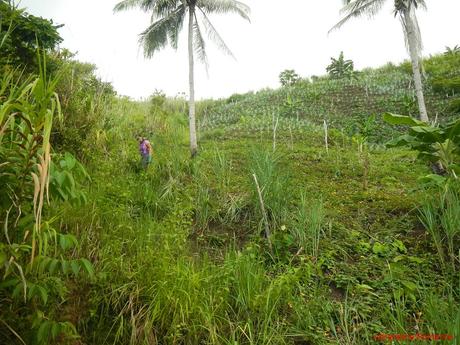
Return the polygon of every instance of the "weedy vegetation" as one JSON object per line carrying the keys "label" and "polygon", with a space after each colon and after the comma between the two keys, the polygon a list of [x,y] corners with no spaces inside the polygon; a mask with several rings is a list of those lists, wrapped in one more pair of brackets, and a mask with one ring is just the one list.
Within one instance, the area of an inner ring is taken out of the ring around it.
{"label": "weedy vegetation", "polygon": [[[457,110],[458,48],[425,60],[427,81],[425,93],[429,114],[438,114],[437,122],[427,123],[413,119],[417,111],[408,63],[352,72],[350,61],[335,61],[346,65],[346,77],[326,76],[302,80],[292,70],[281,73],[283,87],[197,103],[199,155],[190,160],[187,103],[182,97],[169,98],[157,89],[147,101],[135,101],[120,95],[94,75],[94,66],[79,62],[68,52],[54,49],[60,40],[54,27],[46,21],[47,45],[36,41],[38,53],[29,57],[31,70],[21,69],[11,48],[1,63],[0,89],[0,344],[143,344],[295,344],[375,344],[377,334],[448,334],[460,340],[460,187],[459,183],[460,127]],[[140,169],[136,136],[147,136],[153,145],[153,161],[147,170]],[[21,34],[2,23],[3,36]],[[29,47],[28,37],[14,36]]]}

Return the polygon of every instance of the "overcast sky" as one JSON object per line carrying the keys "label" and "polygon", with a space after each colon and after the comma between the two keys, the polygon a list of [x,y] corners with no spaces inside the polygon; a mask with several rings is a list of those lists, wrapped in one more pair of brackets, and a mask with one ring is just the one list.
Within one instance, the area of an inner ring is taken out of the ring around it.
{"label": "overcast sky", "polygon": [[[207,46],[210,65],[208,77],[203,66],[196,65],[196,95],[198,99],[226,97],[234,93],[241,93],[266,87],[274,88],[279,86],[278,74],[285,69],[293,69],[303,77],[324,74],[331,57],[337,57],[342,50],[347,58],[353,60],[357,69],[380,66],[388,62],[399,62],[407,58],[400,21],[392,16],[392,0],[374,20],[356,19],[347,24],[343,28],[328,35],[328,31],[340,18],[341,0],[243,0],[251,9],[251,24],[236,15],[210,17],[215,26],[234,54],[235,60],[218,51],[210,41]],[[78,53],[77,58],[82,61],[94,63],[98,68],[98,75],[103,79],[112,83],[119,93],[136,98],[147,97],[157,88],[172,96],[188,90],[188,68],[186,36],[184,31],[177,51],[167,48],[147,61],[138,45],[138,34],[148,26],[150,18],[147,14],[134,10],[114,14],[112,10],[118,0],[22,0],[20,4],[32,14],[53,19],[54,23],[66,25],[59,31],[64,40],[62,46]],[[460,0],[427,0],[428,11],[419,10],[418,14],[424,45],[424,56],[444,51],[445,47],[460,44],[460,29],[458,23]]]}

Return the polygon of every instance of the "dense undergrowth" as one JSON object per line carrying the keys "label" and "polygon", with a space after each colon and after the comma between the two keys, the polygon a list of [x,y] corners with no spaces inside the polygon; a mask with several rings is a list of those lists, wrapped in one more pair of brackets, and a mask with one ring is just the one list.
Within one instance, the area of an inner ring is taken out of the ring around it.
{"label": "dense undergrowth", "polygon": [[[324,78],[297,86],[201,104],[200,156],[189,159],[185,102],[157,94],[148,102],[136,102],[116,95],[109,85],[94,77],[94,66],[75,61],[69,53],[42,51],[34,62],[41,69],[29,75],[5,64],[0,85],[0,274],[0,344],[368,344],[379,343],[379,334],[447,334],[454,339],[445,343],[458,344],[460,337],[460,237],[460,188],[458,184],[459,127],[451,101],[455,97],[451,57],[434,57],[427,61],[426,73],[432,73],[431,113],[447,114],[440,127],[422,126],[412,128],[404,139],[414,148],[444,164],[443,175],[430,175],[431,167],[419,160],[413,150],[383,146],[396,132],[381,125],[380,111],[410,112],[401,102],[412,91],[405,91],[404,65],[366,73],[352,83]],[[136,136],[147,136],[154,146],[153,162],[147,170],[140,169]],[[380,106],[372,108],[373,118],[366,111],[369,100]],[[358,90],[353,98],[343,95],[350,89]],[[434,96],[436,92],[449,92],[449,97]],[[371,82],[362,82],[370,75],[378,76]],[[370,97],[360,97],[365,86]],[[448,118],[456,118],[457,122],[447,126]],[[329,129],[325,138],[323,119]]]}
{"label": "dense undergrowth", "polygon": [[[208,136],[202,143],[202,152],[196,161],[190,162],[187,156],[186,121],[184,114],[149,113],[144,107],[122,117],[117,126],[107,133],[107,143],[91,165],[92,180],[89,203],[78,212],[71,210],[65,217],[68,226],[81,229],[86,256],[90,256],[98,272],[97,282],[87,291],[88,307],[74,311],[87,316],[80,324],[88,343],[257,344],[357,344],[373,342],[373,337],[380,333],[435,333],[458,335],[460,316],[457,293],[459,280],[457,270],[441,263],[432,239],[424,229],[417,209],[428,193],[418,188],[417,178],[429,171],[410,152],[376,147],[369,151],[369,171],[366,177],[358,147],[345,137],[331,143],[327,153],[323,145],[321,132],[298,133],[292,142],[290,132],[281,132],[274,152],[271,134],[255,138],[235,133],[231,140]],[[155,152],[153,166],[146,172],[138,170],[134,137],[139,133],[151,133]],[[256,175],[261,186],[272,242],[271,251],[264,235],[264,221],[252,175]]]}
{"label": "dense undergrowth", "polygon": [[[309,131],[279,130],[274,144],[271,132],[249,135],[236,131],[224,137],[214,131],[202,133],[200,157],[191,162],[188,157],[186,119],[183,113],[173,113],[124,100],[115,100],[110,106],[111,124],[94,131],[90,141],[81,145],[91,182],[83,189],[86,199],[83,203],[64,203],[59,208],[59,229],[79,239],[78,257],[90,259],[95,269],[94,279],[70,279],[65,283],[66,295],[56,307],[59,312],[58,322],[72,322],[81,336],[75,343],[100,344],[354,344],[371,343],[378,333],[437,333],[458,336],[460,317],[458,298],[458,233],[453,232],[450,256],[442,239],[437,243],[422,226],[430,216],[437,231],[448,221],[436,198],[444,198],[442,192],[421,190],[416,179],[430,171],[411,152],[365,145],[366,161],[361,144],[337,132],[330,136],[327,151],[323,141],[323,132],[312,126]],[[154,162],[147,172],[139,169],[135,137],[140,133],[151,137],[154,149]],[[456,201],[447,201],[453,226],[458,223],[458,192],[451,192]],[[261,210],[253,173],[262,187],[265,215]],[[266,223],[271,231],[271,250],[264,232]]]}

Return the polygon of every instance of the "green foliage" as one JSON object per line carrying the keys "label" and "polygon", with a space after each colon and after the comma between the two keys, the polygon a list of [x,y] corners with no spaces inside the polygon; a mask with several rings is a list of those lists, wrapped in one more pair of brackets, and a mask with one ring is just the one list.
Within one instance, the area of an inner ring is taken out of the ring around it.
{"label": "green foliage", "polygon": [[155,90],[155,91],[149,98],[149,100],[151,108],[151,112],[154,113],[162,109],[162,108],[165,103],[166,99],[166,95],[160,90]]}
{"label": "green foliage", "polygon": [[62,58],[57,54],[51,58],[55,69],[62,71],[60,80],[55,88],[60,96],[62,111],[62,121],[54,121],[53,126],[54,128],[51,139],[53,146],[62,151],[68,151],[81,158],[85,158],[85,151],[82,145],[86,138],[93,136],[98,129],[107,129],[113,125],[110,110],[115,98],[115,92],[111,84],[101,81],[95,74],[96,65],[84,63],[66,58]]}
{"label": "green foliage", "polygon": [[[291,87],[234,95],[230,99],[201,101],[197,107],[201,128],[202,154],[191,164],[187,157],[187,108],[184,97],[162,99],[158,110],[149,101],[139,102],[116,96],[110,86],[95,79],[92,66],[73,61],[70,53],[63,51],[48,57],[54,73],[62,66],[61,79],[47,86],[32,76],[23,86],[10,73],[2,76],[0,87],[0,228],[0,338],[9,344],[21,343],[14,331],[28,344],[291,344],[366,344],[375,342],[374,335],[382,333],[434,333],[447,333],[458,337],[460,314],[458,296],[458,192],[455,177],[439,182],[444,189],[418,189],[417,177],[426,173],[426,167],[418,162],[412,152],[395,148],[388,150],[374,143],[400,132],[382,124],[379,110],[405,111],[413,108],[413,92],[408,88],[410,77],[401,65],[363,71],[355,81],[319,77],[313,84],[303,80]],[[404,117],[391,116],[390,122],[417,128],[410,134],[420,140],[457,131],[441,116],[441,126],[425,130],[426,124]],[[41,226],[36,226],[34,173],[39,178],[40,169],[49,173],[49,205],[43,188]],[[138,171],[138,150],[135,138],[140,132],[151,140],[154,151],[150,170]],[[272,235],[273,251],[266,250],[260,204],[252,173],[257,176]],[[45,128],[52,132],[49,169],[40,168]],[[451,98],[429,89],[429,105],[439,113]],[[324,151],[322,121],[330,124],[328,153]],[[365,152],[369,165],[364,173],[354,142]],[[59,89],[63,121],[59,120],[58,101],[51,87]],[[54,119],[38,120],[38,112],[48,113],[54,109]],[[275,122],[277,126],[275,150],[272,146]],[[86,160],[82,165],[73,152]],[[427,151],[438,159],[439,151]],[[444,71],[454,70],[450,61]],[[360,188],[364,177],[368,188]]]}
{"label": "green foliage", "polygon": [[[244,135],[263,135],[272,129],[273,115],[279,118],[278,133],[287,132],[288,137],[292,131],[293,136],[310,131],[313,125],[322,126],[325,118],[330,129],[335,129],[351,136],[361,131],[360,127],[364,126],[370,118],[375,117],[372,134],[367,141],[372,144],[385,142],[389,139],[402,133],[401,127],[390,126],[377,115],[389,111],[393,113],[408,114],[415,117],[419,114],[411,79],[411,69],[406,71],[406,64],[398,65],[387,65],[377,69],[367,69],[359,72],[356,80],[321,78],[314,82],[300,81],[292,87],[273,90],[267,89],[240,95],[236,103],[229,99],[221,100],[204,101],[197,106],[197,117],[200,131],[207,133],[212,129],[229,133],[244,133]],[[441,93],[434,90],[430,83],[436,78],[442,78],[455,75],[459,61],[452,60],[441,55],[428,58],[423,61],[429,76],[425,93],[428,113],[437,114],[440,122],[449,121],[456,112],[455,101],[458,97],[451,92]]]}
{"label": "green foliage", "polygon": [[[304,127],[303,135],[296,131],[291,147],[290,137],[281,132],[275,154],[271,150],[271,132],[251,134],[227,132],[225,123],[215,127],[223,130],[203,138],[202,154],[191,164],[187,164],[186,139],[186,117],[182,114],[151,114],[149,103],[138,104],[123,98],[114,113],[116,125],[106,130],[109,144],[95,146],[93,155],[102,158],[91,161],[88,166],[93,181],[89,187],[88,202],[79,209],[68,209],[63,218],[67,228],[82,229],[81,250],[97,258],[96,284],[90,287],[88,313],[80,312],[82,341],[90,344],[103,343],[139,344],[160,342],[193,344],[201,342],[220,344],[287,344],[307,342],[324,345],[350,340],[356,343],[369,343],[377,332],[409,330],[413,316],[428,301],[427,294],[434,294],[443,304],[449,299],[434,285],[419,293],[421,282],[439,281],[443,276],[431,264],[433,259],[422,240],[413,241],[414,215],[408,213],[419,195],[412,196],[408,191],[416,186],[416,178],[423,169],[409,152],[397,150],[368,149],[376,170],[369,176],[369,189],[364,193],[359,186],[361,177],[355,150],[347,137],[332,133],[329,155],[323,153],[321,138],[314,127]],[[137,145],[133,137],[141,130],[151,136],[154,149],[154,163],[151,170],[140,173],[131,167],[130,162],[138,159]],[[269,253],[261,234],[259,201],[251,175],[257,173],[273,234],[273,254]],[[424,327],[433,327],[435,319],[424,319],[419,322]],[[253,125],[253,118],[247,116],[245,126]],[[70,238],[64,246],[70,250],[73,242]],[[271,124],[272,113],[262,118]]]}
{"label": "green foliage", "polygon": [[453,47],[446,47],[446,51],[444,53],[445,56],[459,55],[460,53],[460,46],[456,45]]}
{"label": "green foliage", "polygon": [[454,93],[460,93],[460,77],[454,77],[456,78],[444,79],[436,79],[432,81],[432,85],[434,90],[438,92],[442,92],[447,93],[451,92]]}
{"label": "green foliage", "polygon": [[280,73],[279,78],[280,82],[283,87],[286,86],[292,86],[296,84],[300,80],[300,76],[293,70],[285,70]]}
{"label": "green foliage", "polygon": [[345,60],[343,52],[342,51],[337,59],[331,57],[331,63],[327,66],[326,70],[330,77],[334,79],[341,79],[345,78],[350,79],[355,78],[354,65],[353,60]]}
{"label": "green foliage", "polygon": [[449,111],[454,114],[460,114],[460,98],[456,98],[458,99],[451,100],[449,103],[448,107],[448,111]]}
{"label": "green foliage", "polygon": [[245,95],[243,94],[235,94],[231,95],[227,100],[227,103],[236,103],[244,99],[245,97]]}
{"label": "green foliage", "polygon": [[298,247],[304,249],[306,253],[315,258],[319,256],[320,239],[323,232],[325,217],[323,203],[320,201],[312,201],[308,199],[305,193],[301,193],[300,204],[298,208],[293,229],[292,231],[295,238],[298,243]]}
{"label": "green foliage", "polygon": [[460,72],[456,69],[452,69],[452,66],[460,64],[460,54],[456,53],[455,47],[441,55],[432,57],[424,62],[424,68],[428,77],[427,81],[435,93],[445,95],[450,95],[450,99],[447,105],[447,112],[451,114],[458,114],[460,111],[460,103],[459,99],[460,89]]}
{"label": "green foliage", "polygon": [[67,152],[66,152],[62,158],[58,160],[58,164],[51,162],[50,169],[50,189],[53,195],[57,196],[60,201],[68,201],[73,204],[80,205],[86,203],[87,198],[80,181],[89,180],[89,176],[83,166],[74,156]]}
{"label": "green foliage", "polygon": [[31,70],[39,65],[35,58],[38,47],[47,51],[54,49],[62,40],[57,31],[61,25],[53,25],[52,21],[31,15],[22,10],[18,9],[9,1],[2,1],[0,4],[0,40],[2,43],[2,53],[0,59],[0,67],[7,65],[15,66],[21,65]]}
{"label": "green foliage", "polygon": [[421,222],[431,236],[438,255],[439,261],[443,267],[445,264],[446,260],[450,261],[452,270],[456,270],[460,262],[459,252],[460,248],[460,198],[458,184],[436,192],[433,197],[427,199],[419,210]]}
{"label": "green foliage", "polygon": [[[46,65],[39,54],[39,76],[26,78],[22,83],[16,80],[13,72],[4,75],[0,86],[0,225],[4,230],[0,238],[0,270],[1,274],[0,289],[0,334],[9,343],[48,344],[61,338],[63,342],[76,338],[77,331],[71,323],[59,320],[57,302],[66,296],[65,282],[69,276],[78,277],[80,271],[92,277],[93,271],[90,262],[84,259],[70,259],[69,250],[78,245],[75,236],[58,232],[55,224],[59,218],[57,214],[59,203],[53,202],[56,214],[47,207],[47,202],[62,198],[72,199],[80,193],[74,178],[78,170],[84,171],[83,167],[68,153],[60,164],[61,170],[52,168],[50,138],[52,129],[53,117],[60,117],[60,105],[58,96],[55,92],[57,79],[47,79],[46,74]],[[54,181],[49,189],[51,179]]]}
{"label": "green foliage", "polygon": [[299,114],[302,110],[302,103],[300,99],[296,99],[289,94],[288,94],[286,99],[285,101],[282,105],[280,109],[280,115],[287,117],[296,117],[297,121],[299,118]]}
{"label": "green foliage", "polygon": [[414,150],[418,151],[418,157],[432,163],[439,163],[442,169],[452,178],[457,179],[460,172],[460,119],[435,127],[407,116],[397,115],[386,113],[383,120],[393,125],[403,125],[410,126],[408,134],[401,136],[386,144],[391,147],[406,146]]}
{"label": "green foliage", "polygon": [[[253,148],[249,157],[249,167],[250,174],[247,178],[252,178],[252,174],[255,174],[262,192],[262,196],[271,226],[274,229],[280,226],[286,216],[287,209],[286,207],[288,195],[287,193],[289,176],[282,166],[278,155],[262,148]],[[253,207],[260,220],[260,226],[262,226],[263,218],[260,212],[259,197],[256,189],[254,186],[252,199]]]}

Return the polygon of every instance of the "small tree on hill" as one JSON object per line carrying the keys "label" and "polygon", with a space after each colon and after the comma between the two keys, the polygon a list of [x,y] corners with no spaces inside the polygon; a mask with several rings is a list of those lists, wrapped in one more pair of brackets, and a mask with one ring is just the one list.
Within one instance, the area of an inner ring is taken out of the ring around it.
{"label": "small tree on hill", "polygon": [[151,112],[153,113],[161,109],[163,106],[166,100],[166,96],[164,92],[160,90],[155,89],[155,90],[153,94],[149,96],[149,100]]}
{"label": "small tree on hill", "polygon": [[293,70],[285,70],[281,72],[279,76],[280,82],[283,87],[286,86],[292,86],[297,83],[300,79],[300,76]]}
{"label": "small tree on hill", "polygon": [[343,52],[341,52],[338,58],[339,59],[331,58],[331,65],[327,66],[326,70],[330,76],[334,79],[351,78],[355,76],[354,65],[353,60],[345,60]]}
{"label": "small tree on hill", "polygon": [[444,54],[446,56],[450,56],[460,54],[460,46],[456,45],[455,46],[451,48],[452,47],[446,47],[446,50]]}

